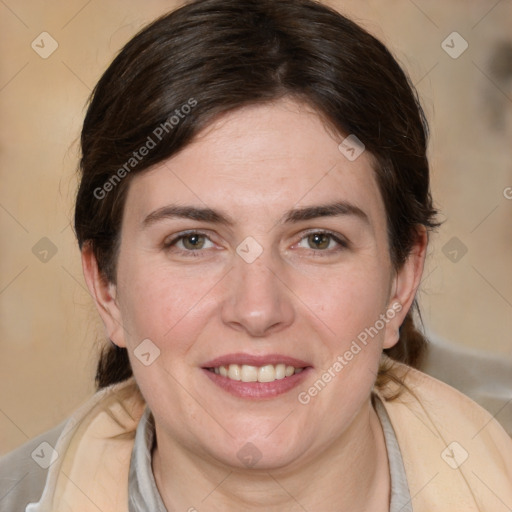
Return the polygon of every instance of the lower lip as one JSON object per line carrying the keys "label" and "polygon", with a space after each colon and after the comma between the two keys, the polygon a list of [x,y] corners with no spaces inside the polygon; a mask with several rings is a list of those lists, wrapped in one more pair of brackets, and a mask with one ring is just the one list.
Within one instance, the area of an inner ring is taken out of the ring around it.
{"label": "lower lip", "polygon": [[230,379],[203,368],[202,370],[211,381],[218,386],[236,397],[251,399],[266,399],[275,397],[290,391],[304,381],[312,367],[304,368],[300,373],[271,382],[243,382]]}

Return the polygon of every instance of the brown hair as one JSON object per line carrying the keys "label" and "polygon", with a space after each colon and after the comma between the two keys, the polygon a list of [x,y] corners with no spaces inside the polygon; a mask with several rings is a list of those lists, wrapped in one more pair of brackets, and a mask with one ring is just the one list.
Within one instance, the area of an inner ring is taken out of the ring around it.
{"label": "brown hair", "polygon": [[[246,105],[273,101],[288,95],[312,105],[340,134],[355,134],[374,157],[377,180],[385,204],[391,256],[395,268],[400,268],[414,244],[420,224],[430,229],[437,226],[429,188],[429,168],[426,151],[428,129],[417,95],[407,76],[385,46],[356,24],[332,9],[310,0],[202,0],[192,2],[154,21],[128,42],[102,76],[92,93],[81,136],[82,157],[80,163],[81,179],[76,201],[75,229],[79,245],[90,244],[104,278],[115,283],[117,254],[123,209],[131,177],[174,155],[216,116]],[[98,388],[126,379],[132,374],[126,350],[110,343],[102,353],[97,370],[96,381]],[[386,353],[392,358],[414,366],[419,363],[426,341],[416,328],[410,310],[400,330],[400,341]],[[149,144],[150,137],[154,145],[142,158],[137,150]]]}

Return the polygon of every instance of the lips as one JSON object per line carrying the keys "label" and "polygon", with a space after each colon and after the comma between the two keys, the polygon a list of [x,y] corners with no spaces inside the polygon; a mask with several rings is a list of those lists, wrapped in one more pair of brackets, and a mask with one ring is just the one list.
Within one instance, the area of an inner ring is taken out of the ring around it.
{"label": "lips", "polygon": [[289,390],[296,386],[312,368],[310,364],[302,360],[278,354],[259,356],[241,353],[218,357],[205,363],[202,368],[210,379],[216,384],[225,390],[237,396],[247,398],[262,398],[273,397]]}

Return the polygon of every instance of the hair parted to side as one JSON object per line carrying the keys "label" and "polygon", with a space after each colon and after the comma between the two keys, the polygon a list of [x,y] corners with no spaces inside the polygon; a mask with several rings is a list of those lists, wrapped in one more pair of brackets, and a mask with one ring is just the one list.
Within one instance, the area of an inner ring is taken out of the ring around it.
{"label": "hair parted to side", "polygon": [[[376,178],[385,204],[391,260],[397,270],[404,263],[418,235],[418,225],[431,229],[438,225],[430,193],[428,161],[426,155],[428,128],[414,88],[402,69],[385,46],[359,26],[337,12],[313,0],[201,0],[191,2],[151,23],[127,43],[103,75],[92,93],[81,136],[80,184],[76,199],[75,230],[80,248],[89,243],[105,279],[116,283],[116,264],[122,217],[127,191],[132,177],[177,153],[217,116],[241,107],[291,97],[310,105],[342,136],[355,134],[374,157]],[[123,380],[132,374],[126,350],[109,343],[104,349],[97,368],[96,382],[98,389]],[[411,310],[401,328],[399,343],[385,352],[391,358],[415,366],[419,363],[427,341],[414,325]],[[155,144],[143,158],[134,159],[134,151],[148,144],[149,136]],[[383,366],[376,383],[380,386],[386,379],[387,370]]]}

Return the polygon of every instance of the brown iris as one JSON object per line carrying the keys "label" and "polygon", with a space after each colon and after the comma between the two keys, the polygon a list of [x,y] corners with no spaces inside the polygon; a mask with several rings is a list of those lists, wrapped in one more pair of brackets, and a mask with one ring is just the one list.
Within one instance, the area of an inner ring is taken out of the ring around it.
{"label": "brown iris", "polygon": [[189,250],[195,250],[200,249],[204,246],[205,240],[205,236],[200,234],[190,234],[182,238],[182,242],[184,247]]}
{"label": "brown iris", "polygon": [[320,249],[324,249],[328,248],[330,241],[330,235],[325,233],[315,233],[308,236],[308,245],[313,248]]}

